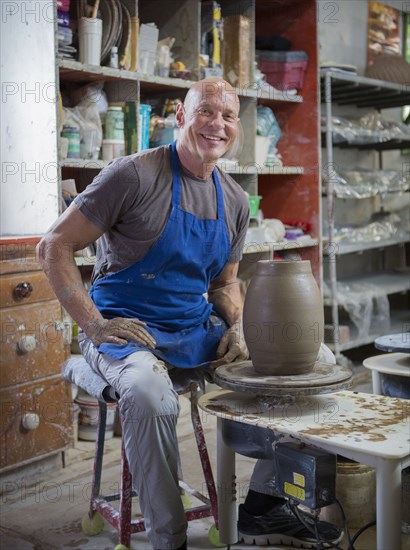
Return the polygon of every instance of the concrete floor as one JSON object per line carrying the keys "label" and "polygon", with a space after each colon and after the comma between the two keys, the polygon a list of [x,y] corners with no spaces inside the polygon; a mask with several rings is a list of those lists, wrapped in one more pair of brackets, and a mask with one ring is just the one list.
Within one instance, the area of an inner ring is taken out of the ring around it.
{"label": "concrete floor", "polygon": [[[92,442],[77,441],[74,448],[65,453],[65,468],[43,474],[21,482],[9,485],[12,491],[2,496],[0,531],[0,549],[5,550],[113,550],[117,542],[116,532],[106,523],[103,533],[95,537],[85,536],[81,529],[81,519],[88,509],[88,499],[93,462],[94,446]],[[182,412],[178,427],[179,440],[185,481],[200,491],[204,492],[204,482],[193,436],[189,412],[189,403],[187,397],[181,396]],[[119,459],[120,437],[115,437],[107,441],[104,461],[103,492],[116,492],[119,481]],[[213,548],[208,538],[208,530],[213,524],[212,517],[189,523],[188,544],[189,550],[209,549]],[[237,455],[238,492],[239,502],[243,502],[254,463],[252,459]],[[216,419],[208,415],[204,427],[209,451],[215,472],[215,438]],[[355,543],[355,550],[376,550],[375,528],[370,528]],[[150,550],[151,547],[144,532],[132,536],[132,547],[136,550]],[[361,372],[356,378],[355,389],[359,391],[370,391],[370,380],[367,372]],[[402,550],[410,550],[410,536],[402,535]],[[234,548],[242,549],[257,548],[238,543]],[[396,548],[385,548],[380,550],[400,550]],[[347,550],[347,545],[345,541],[341,546]]]}

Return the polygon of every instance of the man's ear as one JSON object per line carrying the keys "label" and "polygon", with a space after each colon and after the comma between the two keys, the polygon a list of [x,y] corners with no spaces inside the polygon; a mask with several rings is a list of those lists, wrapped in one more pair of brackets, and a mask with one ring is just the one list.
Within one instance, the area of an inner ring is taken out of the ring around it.
{"label": "man's ear", "polygon": [[185,110],[183,104],[184,103],[178,103],[176,109],[176,122],[178,127],[181,128],[184,126],[185,120]]}

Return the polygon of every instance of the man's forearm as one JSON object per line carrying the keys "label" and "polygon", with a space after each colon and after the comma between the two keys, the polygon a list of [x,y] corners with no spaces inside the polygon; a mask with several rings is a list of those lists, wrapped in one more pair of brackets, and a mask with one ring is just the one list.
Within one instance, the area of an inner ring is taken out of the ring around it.
{"label": "man's forearm", "polygon": [[243,302],[238,281],[234,281],[209,290],[208,301],[213,304],[215,310],[224,319],[228,326],[232,326],[241,320],[243,309]]}
{"label": "man's forearm", "polygon": [[55,293],[61,304],[66,310],[72,318],[87,334],[92,326],[103,318],[89,296],[83,284],[80,271],[76,265],[73,257],[49,257],[40,246],[39,251],[39,256],[41,264]]}

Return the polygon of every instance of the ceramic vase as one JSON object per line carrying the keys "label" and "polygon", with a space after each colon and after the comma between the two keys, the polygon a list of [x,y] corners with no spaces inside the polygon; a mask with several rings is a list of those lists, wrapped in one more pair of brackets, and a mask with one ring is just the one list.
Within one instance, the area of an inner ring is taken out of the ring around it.
{"label": "ceramic vase", "polygon": [[323,338],[324,321],[321,294],[312,273],[310,261],[306,260],[295,261],[270,260],[258,262],[245,297],[243,317],[244,336],[250,353],[250,357],[256,372],[270,376],[304,374],[309,372],[313,369]]}

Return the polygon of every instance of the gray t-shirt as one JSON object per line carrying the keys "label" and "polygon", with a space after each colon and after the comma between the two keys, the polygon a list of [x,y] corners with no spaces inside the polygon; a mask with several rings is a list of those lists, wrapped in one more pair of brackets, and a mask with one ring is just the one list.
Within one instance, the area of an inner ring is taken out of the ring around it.
{"label": "gray t-shirt", "polygon": [[[170,146],[167,145],[116,159],[100,172],[89,186],[75,198],[76,205],[87,218],[105,232],[98,241],[96,263],[93,275],[93,282],[106,275],[117,272],[142,259],[148,251],[158,240],[166,224],[171,210],[172,188],[172,173],[170,161]],[[249,202],[242,188],[227,174],[217,169],[223,192],[225,212],[225,219],[231,243],[230,262],[237,262],[241,259],[249,217]],[[206,181],[197,178],[181,167],[181,208],[202,219],[216,219],[216,193],[212,177]]]}

